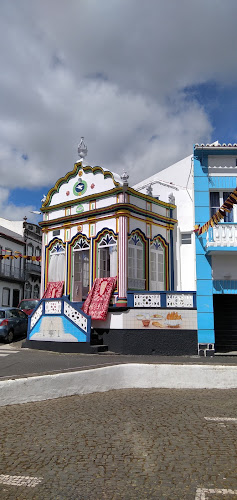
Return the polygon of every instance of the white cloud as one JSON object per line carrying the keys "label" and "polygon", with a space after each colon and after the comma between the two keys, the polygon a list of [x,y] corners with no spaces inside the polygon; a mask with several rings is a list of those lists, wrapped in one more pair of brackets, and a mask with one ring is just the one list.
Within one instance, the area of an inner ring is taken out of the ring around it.
{"label": "white cloud", "polygon": [[5,218],[9,220],[22,220],[25,216],[31,221],[35,223],[37,223],[39,219],[39,217],[31,213],[35,208],[34,207],[29,205],[30,206],[24,205],[26,206],[17,206],[13,203],[9,201],[9,197],[10,193],[8,189],[0,187],[0,212],[1,218]]}
{"label": "white cloud", "polygon": [[144,0],[88,0],[84,1],[70,0],[66,3],[55,0],[35,2],[14,0],[0,4],[0,43],[6,49],[1,51],[0,98],[1,111],[0,122],[0,172],[1,186],[9,189],[15,187],[39,187],[47,184],[52,185],[61,176],[71,169],[77,158],[76,146],[82,134],[88,146],[88,163],[100,165],[115,171],[122,172],[123,167],[129,169],[131,182],[142,179],[146,163],[146,177],[191,153],[193,143],[211,140],[212,125],[206,111],[194,97],[187,99],[185,87],[214,80],[221,84],[235,84],[237,80],[237,68],[233,63],[236,57],[235,24],[237,5],[235,0],[228,0],[228,9],[222,0],[200,0],[192,2],[188,0],[149,0],[149,8]]}

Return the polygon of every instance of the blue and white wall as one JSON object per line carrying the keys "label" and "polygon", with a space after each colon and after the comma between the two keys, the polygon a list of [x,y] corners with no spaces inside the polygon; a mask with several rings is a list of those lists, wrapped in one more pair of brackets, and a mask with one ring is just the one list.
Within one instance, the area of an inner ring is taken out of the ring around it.
{"label": "blue and white wall", "polygon": [[[236,258],[233,253],[237,251],[237,246],[234,235],[235,227],[233,223],[226,223],[222,221],[216,227],[212,228],[200,236],[196,236],[196,273],[197,309],[198,339],[200,354],[213,354],[215,346],[214,315],[213,302],[213,294],[217,293],[215,285],[217,281],[222,283],[222,287],[225,287],[226,277],[230,276],[233,280],[233,276],[237,275],[235,271],[235,262]],[[233,191],[236,187],[236,181],[237,169],[236,165],[237,153],[237,148],[224,145],[215,145],[197,146],[194,147],[194,193],[195,215],[195,224],[202,226],[211,218],[210,205],[210,191],[220,192],[220,193]],[[223,293],[237,293],[235,282],[234,290],[223,289]],[[236,217],[236,207],[234,207],[234,217]],[[235,281],[230,281],[233,285]],[[224,237],[220,238],[223,233]]]}

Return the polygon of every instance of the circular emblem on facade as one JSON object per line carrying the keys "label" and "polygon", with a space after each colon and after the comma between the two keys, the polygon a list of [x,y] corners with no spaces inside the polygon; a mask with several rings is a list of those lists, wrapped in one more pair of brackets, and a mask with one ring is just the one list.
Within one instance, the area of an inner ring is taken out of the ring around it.
{"label": "circular emblem on facade", "polygon": [[68,197],[70,193],[70,191],[67,191],[66,194]]}
{"label": "circular emblem on facade", "polygon": [[91,185],[91,189],[94,189],[95,185],[93,182]]}
{"label": "circular emblem on facade", "polygon": [[82,225],[78,225],[77,228],[78,232],[81,232],[82,230]]}
{"label": "circular emblem on facade", "polygon": [[76,213],[81,213],[85,210],[84,209],[83,205],[78,205],[76,208]]}
{"label": "circular emblem on facade", "polygon": [[87,188],[87,183],[81,179],[75,183],[73,187],[73,192],[75,196],[80,196],[86,192]]}
{"label": "circular emblem on facade", "polygon": [[81,169],[78,174],[79,178],[80,177],[83,175],[83,171]]}

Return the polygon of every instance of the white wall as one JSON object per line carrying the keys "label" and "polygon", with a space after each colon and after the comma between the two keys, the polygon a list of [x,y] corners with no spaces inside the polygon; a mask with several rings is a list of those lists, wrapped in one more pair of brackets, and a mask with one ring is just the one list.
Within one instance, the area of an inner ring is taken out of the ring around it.
{"label": "white wall", "polygon": [[12,221],[2,218],[0,218],[0,226],[4,227],[14,232],[19,234],[19,235],[23,236],[24,232],[23,225],[23,221]]}
{"label": "white wall", "polygon": [[[138,189],[145,193],[147,189],[141,187],[154,181],[158,180],[169,183],[171,186],[166,186],[156,183],[152,185],[153,192],[153,196],[158,197],[163,201],[168,202],[169,195],[173,193],[177,207],[178,230],[177,231],[177,242],[175,252],[177,261],[174,265],[177,269],[177,290],[196,291],[196,266],[195,243],[195,236],[193,232],[194,226],[194,200],[193,177],[192,154],[182,160],[135,185],[133,189]],[[181,245],[181,233],[186,232],[192,233],[192,244]]]}
{"label": "white wall", "polygon": [[12,306],[13,304],[13,290],[19,290],[19,301],[24,298],[23,295],[23,285],[21,285],[18,283],[10,283],[6,281],[0,281],[0,307],[4,306],[7,304],[3,304],[2,300],[3,294],[3,288],[11,289],[10,290],[10,301],[9,306]]}
{"label": "white wall", "polygon": [[232,254],[229,251],[227,256],[227,252],[226,252],[222,254],[224,255],[212,255],[212,267],[213,279],[216,280],[237,280],[237,261],[236,254]]}

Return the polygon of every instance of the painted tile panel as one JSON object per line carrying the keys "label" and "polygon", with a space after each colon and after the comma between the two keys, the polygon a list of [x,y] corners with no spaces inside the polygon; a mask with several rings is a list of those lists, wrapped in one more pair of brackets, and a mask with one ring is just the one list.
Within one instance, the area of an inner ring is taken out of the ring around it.
{"label": "painted tile panel", "polygon": [[60,316],[52,316],[45,316],[40,319],[32,330],[29,337],[30,340],[50,341],[59,342],[86,342],[87,338],[86,334],[83,332],[64,317]]}
{"label": "painted tile panel", "polygon": [[130,309],[122,313],[109,313],[109,318],[107,318],[106,322],[96,321],[92,321],[92,327],[97,328],[102,328],[121,329],[121,328],[134,330],[145,330],[149,329],[154,330],[164,329],[197,330],[197,310],[184,310],[178,309],[172,310],[151,308],[147,309],[141,308],[137,309]]}

